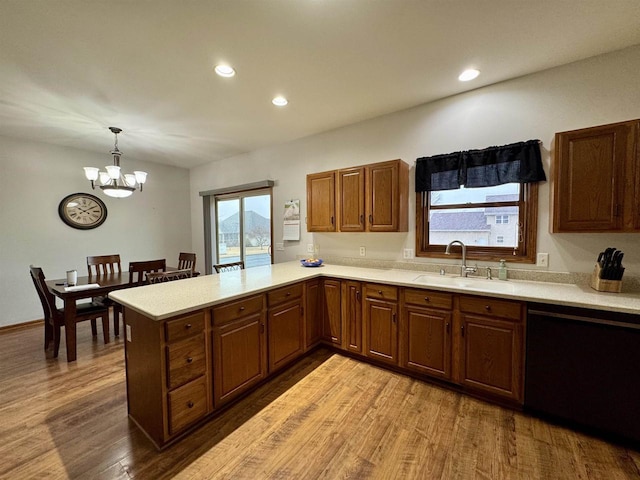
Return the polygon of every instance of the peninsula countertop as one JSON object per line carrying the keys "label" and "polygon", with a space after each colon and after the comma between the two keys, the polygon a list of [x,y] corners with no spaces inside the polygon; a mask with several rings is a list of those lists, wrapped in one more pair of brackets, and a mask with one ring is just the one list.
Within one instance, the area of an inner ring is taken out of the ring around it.
{"label": "peninsula countertop", "polygon": [[610,293],[598,292],[585,285],[580,285],[512,280],[503,281],[478,278],[465,278],[449,275],[442,276],[433,273],[398,269],[379,269],[325,264],[315,268],[305,268],[295,261],[218,274],[207,275],[176,281],[144,286],[117,291],[109,294],[111,299],[156,321],[209,307],[242,297],[318,277],[328,277],[365,282],[372,282],[392,285],[471,294],[533,302],[588,308],[635,314],[640,314],[640,293]]}

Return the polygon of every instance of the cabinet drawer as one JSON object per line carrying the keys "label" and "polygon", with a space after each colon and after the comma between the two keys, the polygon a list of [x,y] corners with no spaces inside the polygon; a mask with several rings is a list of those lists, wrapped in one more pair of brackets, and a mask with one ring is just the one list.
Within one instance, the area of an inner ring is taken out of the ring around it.
{"label": "cabinet drawer", "polygon": [[205,343],[203,334],[170,344],[166,347],[167,351],[167,385],[169,389],[173,389],[205,373],[206,369]]}
{"label": "cabinet drawer", "polygon": [[293,300],[302,296],[303,288],[303,284],[300,283],[281,288],[268,292],[268,304],[270,307],[287,301]]}
{"label": "cabinet drawer", "polygon": [[371,298],[387,300],[398,300],[398,288],[393,286],[384,285],[378,284],[366,284],[365,289],[365,295],[367,298]]}
{"label": "cabinet drawer", "polygon": [[167,342],[173,342],[199,333],[203,331],[205,326],[204,315],[203,311],[198,313],[184,317],[179,319],[166,322],[165,326],[166,330],[166,338]]}
{"label": "cabinet drawer", "polygon": [[450,294],[417,289],[404,289],[404,299],[406,304],[410,304],[442,309],[451,309],[453,296]]}
{"label": "cabinet drawer", "polygon": [[213,321],[214,325],[219,325],[261,312],[263,309],[264,300],[263,295],[257,295],[238,300],[221,306],[215,307],[213,310]]}
{"label": "cabinet drawer", "polygon": [[169,430],[172,435],[178,432],[207,414],[207,395],[205,377],[201,377],[173,391],[168,393],[168,400]]}
{"label": "cabinet drawer", "polygon": [[521,303],[491,298],[487,298],[464,296],[460,296],[460,311],[473,314],[486,315],[493,317],[500,317],[517,321],[521,320]]}

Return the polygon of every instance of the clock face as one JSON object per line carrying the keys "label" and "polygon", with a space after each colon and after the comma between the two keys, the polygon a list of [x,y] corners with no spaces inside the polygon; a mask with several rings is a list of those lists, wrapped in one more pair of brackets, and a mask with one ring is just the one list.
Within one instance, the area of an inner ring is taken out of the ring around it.
{"label": "clock face", "polygon": [[93,195],[82,193],[77,193],[66,196],[60,203],[58,209],[61,219],[68,225],[77,229],[92,229],[98,227],[106,220],[107,214],[107,208],[103,201]]}

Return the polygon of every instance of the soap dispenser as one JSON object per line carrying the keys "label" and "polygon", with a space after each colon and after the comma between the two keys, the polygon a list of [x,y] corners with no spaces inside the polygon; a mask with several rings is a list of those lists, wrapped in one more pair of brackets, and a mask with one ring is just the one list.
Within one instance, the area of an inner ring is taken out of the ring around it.
{"label": "soap dispenser", "polygon": [[507,272],[506,261],[503,259],[501,259],[500,262],[498,276],[500,280],[507,280]]}

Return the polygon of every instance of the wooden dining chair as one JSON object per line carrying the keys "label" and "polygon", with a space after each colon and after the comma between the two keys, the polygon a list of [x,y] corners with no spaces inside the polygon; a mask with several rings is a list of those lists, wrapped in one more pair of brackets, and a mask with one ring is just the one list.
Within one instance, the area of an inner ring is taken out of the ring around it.
{"label": "wooden dining chair", "polygon": [[189,278],[193,277],[193,272],[189,267],[184,269],[175,270],[164,272],[157,272],[147,273],[146,277],[149,284],[154,284],[167,282]]}
{"label": "wooden dining chair", "polygon": [[[55,296],[51,293],[47,287],[44,274],[42,268],[38,267],[30,266],[30,274],[42,305],[44,314],[45,330],[45,336],[44,349],[47,350],[52,339],[54,343],[54,357],[58,357],[61,335],[61,327],[65,325],[64,314],[64,310],[56,307]],[[82,303],[77,305],[77,312],[75,318],[76,323],[87,320],[91,320],[92,326],[92,334],[96,336],[96,319],[101,317],[105,344],[109,342],[109,326],[108,307],[101,304],[87,303]]]}
{"label": "wooden dining chair", "polygon": [[244,261],[238,261],[236,262],[229,263],[223,264],[215,264],[213,265],[216,272],[217,273],[230,272],[228,271],[240,270],[245,268],[244,263]]}
{"label": "wooden dining chair", "polygon": [[196,257],[196,253],[189,253],[181,252],[179,255],[178,265],[177,269],[187,269],[187,268],[191,269],[192,273],[195,273]]}
{"label": "wooden dining chair", "polygon": [[[87,256],[87,269],[89,277],[97,277],[104,275],[112,274],[122,272],[120,254],[111,254],[113,255]],[[118,304],[112,301],[106,296],[94,297],[91,299],[95,303],[101,303],[106,306],[112,308],[113,312],[114,335],[119,337],[119,330],[120,318],[122,315],[122,307]]]}
{"label": "wooden dining chair", "polygon": [[159,259],[157,260],[130,262],[128,270],[129,272],[129,285],[145,285],[147,282],[147,274],[155,272],[166,272],[166,259]]}

